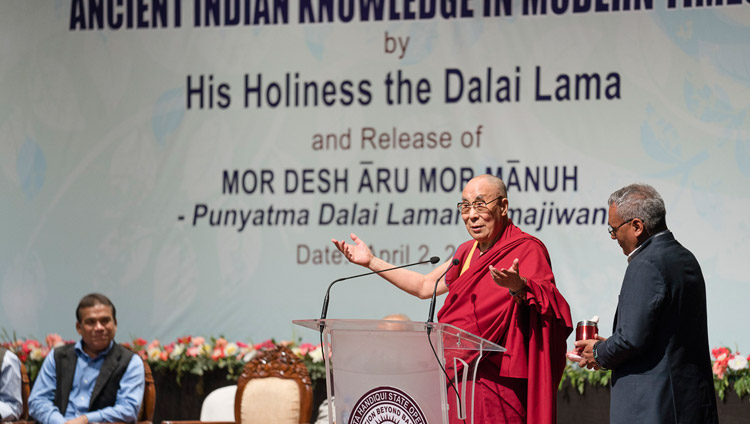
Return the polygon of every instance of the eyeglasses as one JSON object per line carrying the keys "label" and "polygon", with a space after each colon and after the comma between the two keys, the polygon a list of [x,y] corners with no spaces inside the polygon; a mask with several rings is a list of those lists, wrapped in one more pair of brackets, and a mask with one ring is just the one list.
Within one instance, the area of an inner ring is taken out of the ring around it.
{"label": "eyeglasses", "polygon": [[619,229],[620,228],[624,225],[634,220],[636,218],[632,218],[624,222],[616,227],[613,228],[611,225],[608,225],[608,231],[610,235],[610,236],[614,237]]}
{"label": "eyeglasses", "polygon": [[482,201],[475,201],[471,203],[467,202],[458,202],[457,207],[463,214],[469,213],[472,208],[478,213],[484,213],[490,210],[487,206],[489,204],[500,199],[504,198],[504,196],[501,196],[488,202]]}

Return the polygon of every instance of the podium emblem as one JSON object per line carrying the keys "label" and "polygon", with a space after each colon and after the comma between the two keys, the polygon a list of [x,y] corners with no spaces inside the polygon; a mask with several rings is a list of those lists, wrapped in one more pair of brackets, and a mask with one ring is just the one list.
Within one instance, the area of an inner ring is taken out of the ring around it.
{"label": "podium emblem", "polygon": [[424,413],[417,403],[406,393],[398,388],[387,386],[380,386],[369,391],[362,396],[355,404],[349,419],[348,424],[427,424],[426,418]]}

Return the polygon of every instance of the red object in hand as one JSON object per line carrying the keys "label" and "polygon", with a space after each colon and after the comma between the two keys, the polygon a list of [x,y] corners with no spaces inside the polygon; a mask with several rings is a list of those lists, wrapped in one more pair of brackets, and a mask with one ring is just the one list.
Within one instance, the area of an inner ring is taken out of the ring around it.
{"label": "red object in hand", "polygon": [[583,340],[596,339],[598,335],[598,327],[597,322],[591,321],[581,321],[577,323],[576,332],[576,341]]}

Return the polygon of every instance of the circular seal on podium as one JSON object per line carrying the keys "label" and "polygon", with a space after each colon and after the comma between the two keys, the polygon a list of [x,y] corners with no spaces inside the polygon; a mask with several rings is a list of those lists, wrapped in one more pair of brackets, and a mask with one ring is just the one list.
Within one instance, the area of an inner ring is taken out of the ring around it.
{"label": "circular seal on podium", "polygon": [[424,413],[414,399],[405,392],[397,388],[388,386],[381,386],[373,389],[364,394],[355,404],[349,419],[348,424],[427,424],[426,418]]}

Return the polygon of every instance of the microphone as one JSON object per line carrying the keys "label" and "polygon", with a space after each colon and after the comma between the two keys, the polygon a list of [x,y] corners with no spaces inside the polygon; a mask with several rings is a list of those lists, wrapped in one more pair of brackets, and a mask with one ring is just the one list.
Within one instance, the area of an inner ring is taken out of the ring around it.
{"label": "microphone", "polygon": [[[430,325],[433,321],[437,287],[440,281],[448,272],[452,267],[459,264],[460,260],[456,258],[453,258],[445,272],[436,280],[431,300],[428,319],[426,323],[426,331],[428,342],[431,347],[436,360],[446,378],[450,383],[450,387],[452,387],[457,397],[458,414],[459,420],[463,413],[462,401],[455,384],[452,378],[448,374],[439,357],[436,351],[430,336],[431,334],[432,326]],[[463,419],[464,424],[467,422]]]}
{"label": "microphone", "polygon": [[[365,276],[375,274],[377,274],[397,269],[409,267],[429,263],[434,264],[440,261],[439,257],[433,256],[428,260],[422,261],[404,265],[397,266],[385,269],[378,271],[373,271],[365,273],[347,277],[340,278],[331,282],[327,289],[325,296],[320,320],[324,320],[327,315],[328,306],[329,302],[329,296],[331,288],[335,283],[346,280]],[[323,326],[321,326],[321,333],[323,329]]]}
{"label": "microphone", "polygon": [[[428,318],[427,323],[433,323],[435,305],[436,301],[436,292],[439,281],[441,280],[454,265],[458,265],[460,262],[458,258],[454,258],[444,273],[437,279],[435,283],[430,305]],[[430,330],[428,326],[428,335]]]}

